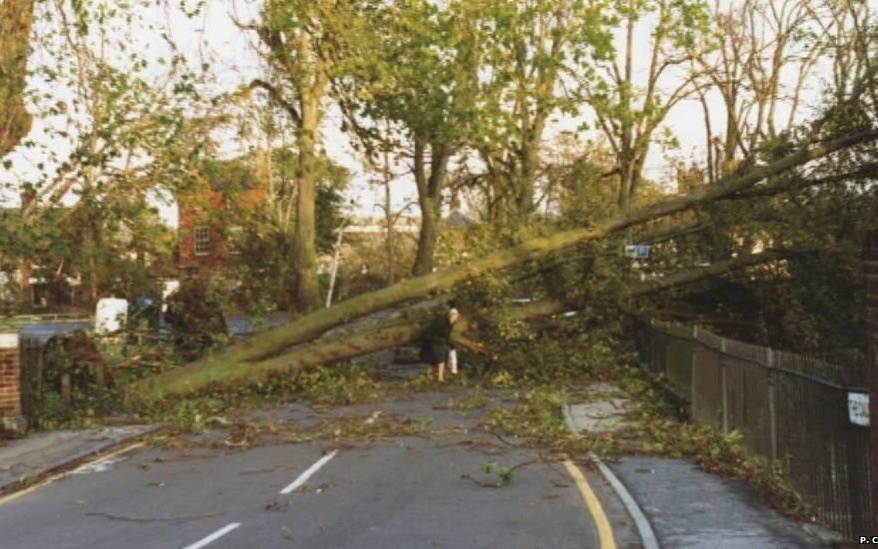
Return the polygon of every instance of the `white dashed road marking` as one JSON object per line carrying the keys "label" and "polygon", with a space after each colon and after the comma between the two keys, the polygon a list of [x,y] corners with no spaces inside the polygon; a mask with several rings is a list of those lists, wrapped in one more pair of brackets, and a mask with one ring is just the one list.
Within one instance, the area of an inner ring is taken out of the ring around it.
{"label": "white dashed road marking", "polygon": [[242,523],[231,523],[193,544],[187,546],[183,549],[199,549],[204,547],[239,527]]}
{"label": "white dashed road marking", "polygon": [[335,450],[325,455],[312,465],[304,472],[292,483],[279,492],[281,494],[289,494],[301,486],[311,478],[316,472],[336,455],[339,451]]}

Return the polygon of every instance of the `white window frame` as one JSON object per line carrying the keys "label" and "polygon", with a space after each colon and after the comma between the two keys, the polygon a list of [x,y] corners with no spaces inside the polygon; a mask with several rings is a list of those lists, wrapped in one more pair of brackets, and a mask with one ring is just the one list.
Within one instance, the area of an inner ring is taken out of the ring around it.
{"label": "white window frame", "polygon": [[203,225],[199,225],[194,227],[193,235],[194,255],[200,257],[210,256],[211,251],[211,231],[209,227]]}

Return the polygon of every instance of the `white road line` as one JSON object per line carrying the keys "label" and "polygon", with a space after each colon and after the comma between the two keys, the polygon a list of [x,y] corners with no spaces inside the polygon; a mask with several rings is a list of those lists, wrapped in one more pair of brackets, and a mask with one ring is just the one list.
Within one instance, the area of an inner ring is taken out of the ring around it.
{"label": "white road line", "polygon": [[105,472],[111,470],[115,464],[122,462],[129,458],[122,456],[116,456],[114,457],[109,457],[87,464],[80,466],[71,472],[72,475],[87,474]]}
{"label": "white road line", "polygon": [[597,466],[604,478],[609,483],[620,499],[634,522],[640,536],[644,549],[659,549],[660,545],[648,519],[625,486],[616,476],[609,467],[604,464],[597,455],[591,452],[590,457]]}
{"label": "white road line", "polygon": [[279,492],[281,494],[289,494],[301,486],[311,478],[316,472],[336,455],[339,451],[335,450],[325,455],[312,465],[304,472],[292,483]]}
{"label": "white road line", "polygon": [[[44,480],[19,491],[0,498],[0,505],[3,505],[15,499],[38,490],[68,476],[71,472],[64,472],[53,475]],[[144,442],[141,441],[122,448],[91,461],[90,463],[96,463],[112,457],[124,454],[140,447],[144,446]]]}
{"label": "white road line", "polygon": [[242,523],[231,523],[193,544],[187,546],[183,549],[199,549],[206,546],[239,527]]}

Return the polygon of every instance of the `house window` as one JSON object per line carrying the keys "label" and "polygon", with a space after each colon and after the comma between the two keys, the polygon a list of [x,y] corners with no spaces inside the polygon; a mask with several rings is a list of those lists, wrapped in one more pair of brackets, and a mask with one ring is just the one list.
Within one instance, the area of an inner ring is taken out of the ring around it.
{"label": "house window", "polygon": [[196,226],[194,232],[195,256],[205,256],[210,255],[210,240],[211,232],[209,228],[204,226]]}

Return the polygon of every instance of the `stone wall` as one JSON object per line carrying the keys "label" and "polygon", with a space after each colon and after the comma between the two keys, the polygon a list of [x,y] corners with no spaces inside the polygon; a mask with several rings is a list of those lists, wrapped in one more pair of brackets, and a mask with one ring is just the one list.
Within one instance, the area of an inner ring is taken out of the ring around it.
{"label": "stone wall", "polygon": [[23,430],[24,426],[21,404],[21,394],[20,379],[21,365],[18,333],[0,333],[0,429],[16,431]]}

